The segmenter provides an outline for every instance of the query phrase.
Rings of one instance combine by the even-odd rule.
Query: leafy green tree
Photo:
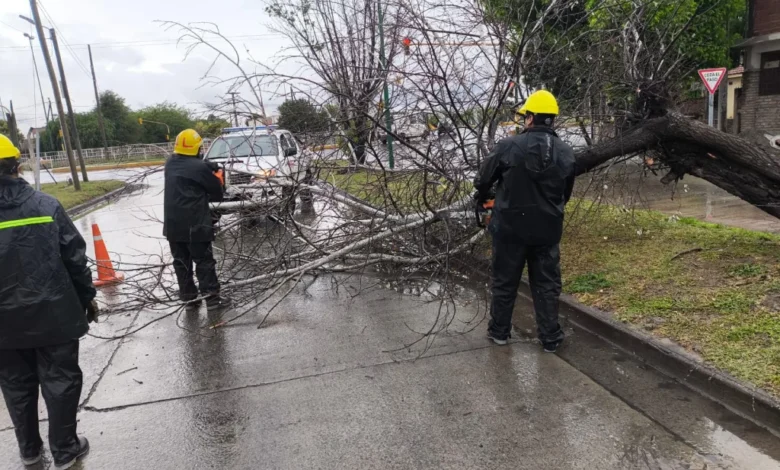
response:
[[[114,129],[113,138],[109,138],[109,145],[124,145],[137,143],[141,135],[141,130],[140,126],[131,114],[131,111],[124,98],[112,91],[106,90],[100,94],[100,107],[105,121],[112,123]]]
[[[0,120],[0,134],[4,135],[10,138],[11,136],[10,130],[9,127],[9,123],[5,120]],[[18,131],[17,135],[18,133],[19,142],[23,142],[24,141],[24,137],[22,133]]]
[[[695,69],[709,67],[730,67],[736,64],[730,54],[730,49],[744,33],[745,4],[744,0],[646,0],[639,3],[625,0],[574,0],[544,18],[544,24],[533,40],[526,44],[521,77],[529,89],[548,88],[563,102],[563,107],[576,116],[590,116],[593,121],[610,114],[613,106],[632,110],[640,116],[663,114],[665,109],[683,100],[691,85],[699,81]],[[515,26],[515,44],[521,44],[526,23],[516,19],[537,13],[550,4],[547,0],[511,0],[504,4],[496,0],[486,0],[501,18],[508,19]]]
[[[47,122],[45,129],[41,134],[41,152],[50,152],[64,150],[64,144],[60,134],[60,123],[57,119]]]
[[[96,113],[93,111],[86,113],[78,113],[75,117],[81,142],[82,148],[98,148],[103,146],[103,141],[100,131],[98,118]],[[115,140],[115,132],[114,121],[104,121],[107,140],[110,142]]]
[[[319,111],[311,102],[305,99],[288,99],[279,106],[279,127],[299,134],[321,132],[328,129],[328,117],[323,111]]]

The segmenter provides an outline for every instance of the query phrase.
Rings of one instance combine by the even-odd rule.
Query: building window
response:
[[[780,94],[780,51],[774,51],[761,54],[761,66],[759,82],[759,95],[773,95]]]

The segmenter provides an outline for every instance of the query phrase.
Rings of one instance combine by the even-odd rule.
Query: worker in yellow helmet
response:
[[[497,344],[506,344],[511,334],[512,314],[522,273],[527,261],[539,338],[546,352],[555,352],[563,340],[564,334],[558,322],[558,300],[561,290],[560,253],[559,246],[563,227],[564,207],[572,193],[574,181],[574,151],[559,138],[553,128],[559,109],[556,99],[549,91],[539,90],[529,96],[519,112],[523,116],[526,127],[521,134],[499,141],[481,167],[474,181],[477,203],[482,204],[488,199],[495,186],[495,198],[492,215],[488,227],[493,237],[493,271],[491,317],[487,336]]]
[[[0,386],[14,427],[23,464],[34,465],[42,460],[43,444],[39,431],[38,412],[39,388],[42,392],[48,411],[49,445],[56,468],[68,468],[89,451],[87,438],[77,436],[77,412],[83,383],[82,372],[79,366],[79,340],[88,330],[88,323],[97,320],[98,310],[94,300],[96,293],[87,262],[85,242],[61,205],[55,198],[33,189],[20,175],[20,152],[7,137],[0,135]]]
[[[206,298],[207,306],[210,310],[225,308],[230,302],[219,295],[220,291],[212,245],[215,234],[208,202],[220,202],[223,197],[223,186],[220,180],[214,173],[214,169],[200,158],[203,140],[195,130],[187,129],[176,136],[173,155],[165,163],[164,222],[163,234],[168,239],[172,255],[174,259],[173,263],[179,287],[179,298],[195,307],[200,304],[200,298]],[[193,273],[198,277],[198,287],[194,284]]]

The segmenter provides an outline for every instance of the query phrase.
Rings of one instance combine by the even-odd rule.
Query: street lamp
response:
[[[18,15],[19,17],[20,18],[34,26],[36,25],[35,21],[30,18],[23,15]]]
[[[34,66],[36,77],[38,84],[44,116],[44,121],[46,126],[48,124],[49,118],[45,103],[42,86],[39,75],[37,67],[33,45],[34,37],[27,33],[23,33],[24,35],[29,41],[32,59]],[[29,18],[23,17],[25,20],[29,20]],[[53,141],[52,146],[53,148]]]

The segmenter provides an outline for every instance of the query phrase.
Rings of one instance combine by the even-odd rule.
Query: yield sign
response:
[[[727,70],[726,68],[712,68],[710,69],[706,69],[698,70],[698,73],[710,94],[714,94],[717,90],[722,80],[726,74]]]

